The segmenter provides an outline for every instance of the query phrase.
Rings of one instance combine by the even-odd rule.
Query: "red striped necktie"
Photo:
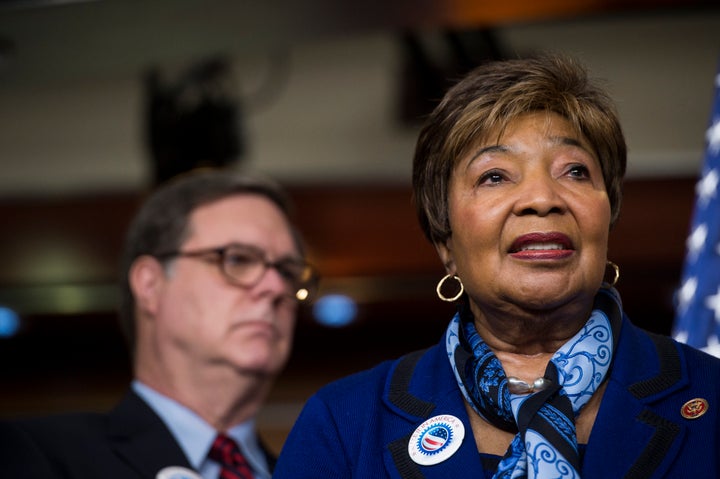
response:
[[[213,460],[219,463],[221,467],[219,479],[254,479],[254,476],[247,461],[240,451],[236,442],[225,434],[219,433],[212,445],[208,457]]]

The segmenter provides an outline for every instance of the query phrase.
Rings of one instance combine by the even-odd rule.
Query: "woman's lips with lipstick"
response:
[[[568,236],[557,232],[549,233],[532,233],[520,236],[513,242],[509,250],[510,255],[516,258],[525,259],[559,259],[564,258],[573,254],[574,250],[572,242]]]

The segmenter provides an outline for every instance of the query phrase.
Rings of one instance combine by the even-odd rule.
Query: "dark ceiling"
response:
[[[159,0],[143,2],[115,0],[5,0],[0,3],[0,74],[3,81],[38,81],[43,78],[70,79],[80,76],[101,76],[120,69],[141,70],[160,59],[166,62],[182,62],[205,56],[209,52],[239,55],[285,48],[294,43],[373,31],[399,31],[460,30],[491,28],[515,23],[572,19],[613,14],[643,14],[711,7],[717,8],[717,2],[705,0],[557,0],[540,2],[532,0],[373,0],[358,2],[342,2],[331,0],[276,0],[271,2],[223,0]]]

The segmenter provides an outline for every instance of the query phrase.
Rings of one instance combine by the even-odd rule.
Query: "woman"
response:
[[[457,301],[458,311],[439,344],[326,386],[309,400],[284,445],[274,477],[401,478],[479,477],[496,478],[641,478],[720,477],[717,410],[720,403],[720,360],[669,339],[644,332],[629,323],[614,285],[620,269],[606,259],[609,232],[619,213],[627,149],[615,108],[605,92],[588,79],[584,68],[569,58],[548,57],[492,63],[477,68],[447,93],[420,133],[414,160],[413,185],[420,222],[428,239],[435,245],[447,273],[436,288],[440,299]]]

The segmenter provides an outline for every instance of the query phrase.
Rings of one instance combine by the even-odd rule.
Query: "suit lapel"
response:
[[[187,459],[179,446],[160,418],[134,392],[129,391],[117,407],[109,414],[108,433],[109,442],[120,457],[138,472],[141,477],[154,478],[161,469],[170,466],[177,466],[192,469]]]
[[[687,380],[682,370],[682,364],[676,347],[665,337],[652,335],[650,342],[633,326],[625,320],[613,368],[589,442],[588,450],[583,462],[583,479],[614,477],[632,479],[660,477],[678,452],[680,442],[686,427],[679,421],[671,421],[656,411],[653,405],[685,385]]]
[[[392,431],[393,436],[385,446],[385,464],[391,476],[406,479],[429,479],[466,476],[468,471],[481,466],[469,419],[446,357],[438,346],[426,352],[422,351],[411,354],[401,359],[392,374],[386,390],[386,403],[398,415],[405,419],[404,428],[397,428]],[[452,415],[461,421],[465,428],[464,437],[458,450],[453,454],[436,465],[424,466],[415,463],[410,457],[408,449],[413,433],[423,422],[437,415]]]

